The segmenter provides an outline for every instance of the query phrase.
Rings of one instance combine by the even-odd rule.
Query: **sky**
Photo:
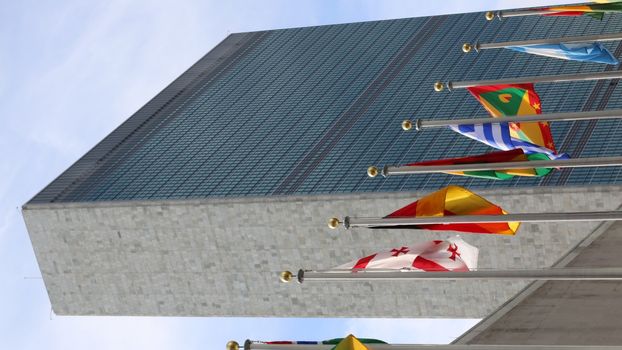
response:
[[[230,33],[260,30],[466,12],[563,3],[552,0],[483,0],[475,1],[455,0],[433,1],[398,0],[265,0],[261,1],[221,0],[111,0],[107,1],[59,0],[0,0],[0,339],[0,349],[223,349],[227,340],[318,340],[354,334],[358,336],[379,338],[394,343],[449,343],[479,320],[381,319],[304,319],[112,317],[70,317],[54,316],[20,211],[21,206]]]

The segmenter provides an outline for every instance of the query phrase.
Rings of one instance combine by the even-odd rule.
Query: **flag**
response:
[[[462,187],[451,185],[428,195],[388,215],[384,218],[444,217],[445,216],[462,215],[501,215],[508,214],[503,209]],[[514,235],[520,224],[517,222],[506,222],[504,223],[478,223],[444,224],[411,225],[372,227],[370,228],[407,228],[433,230],[450,230],[464,232],[490,234],[499,234]]]
[[[543,8],[543,10],[551,11],[553,12],[545,14],[545,16],[579,16],[586,15],[596,19],[602,20],[605,13],[611,13],[622,12],[622,2],[613,2],[611,3],[605,3],[584,5],[564,6],[556,6]]]
[[[407,164],[407,166],[427,166],[450,165],[488,163],[511,162],[541,160],[549,160],[550,158],[545,154],[539,153],[525,154],[522,149],[514,149],[507,151],[494,152],[481,155],[456,158],[429,161]],[[449,174],[499,180],[505,180],[513,178],[515,176],[526,176],[539,177],[544,176],[551,172],[553,168],[527,168],[523,169],[504,169],[476,171],[459,171],[445,172]],[[530,166],[527,162],[526,166]]]
[[[468,89],[471,93],[484,107],[493,117],[541,114],[541,106],[540,99],[532,83],[526,84],[506,84],[498,85],[469,87]]]
[[[619,64],[618,59],[600,43],[596,42],[594,43],[574,43],[566,44],[562,43],[556,44],[544,44],[520,46],[507,46],[506,48],[511,50],[543,56],[576,61],[600,63],[615,65]]]
[[[346,337],[342,339],[340,339],[336,346],[330,350],[369,350],[369,348],[364,345],[364,339],[358,339],[351,334]],[[366,339],[369,341],[366,343],[379,343],[386,344],[385,342],[374,340],[376,339]]]
[[[377,253],[339,266],[335,269],[401,269],[408,268],[425,271],[467,271],[477,268],[478,252],[477,248],[468,244],[458,237],[454,237],[447,240],[436,240],[409,246],[405,246],[394,248],[389,251]]]
[[[524,153],[529,154],[539,153],[547,155],[551,159],[569,159],[568,155],[564,153],[559,154],[553,149],[514,137],[516,130],[510,127],[518,128],[515,123],[506,123],[464,124],[450,126],[451,129],[465,136],[488,145],[494,148],[506,151],[516,149],[521,149]],[[543,128],[542,135],[546,136],[550,136],[550,131],[548,131],[548,125],[539,125]],[[534,124],[532,123],[521,123],[524,124]]]
[[[528,154],[535,153],[541,153],[549,155],[553,159],[569,157],[564,154],[558,156],[548,122],[528,122],[524,123],[510,122],[495,124],[471,124],[450,126],[451,129],[473,139],[487,144],[492,147],[502,150],[507,150],[519,148]],[[540,99],[532,84],[507,84],[501,85],[469,87],[470,92],[494,118],[499,118],[505,116],[528,115],[541,114],[541,106]]]
[[[348,335],[350,336],[364,344],[387,344],[387,343],[381,340],[370,338],[356,338],[352,335]],[[328,340],[323,341],[322,344],[338,344],[342,341],[348,337],[344,338],[336,338]]]
[[[263,344],[282,345],[292,344],[293,345],[316,345],[320,344],[325,345],[336,345],[346,338],[335,338],[331,339],[322,341],[274,341],[262,342]],[[364,344],[386,344],[386,342],[377,339],[365,338],[360,338],[359,341]]]
[[[270,341],[266,342],[262,342],[265,344],[280,345],[294,344],[299,345],[312,345],[323,344],[323,342],[315,341]]]

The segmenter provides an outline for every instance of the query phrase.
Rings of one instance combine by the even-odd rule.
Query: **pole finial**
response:
[[[374,166],[370,166],[367,170],[367,175],[371,178],[375,178],[378,174],[378,168]]]
[[[330,220],[329,218],[328,224],[329,228],[334,229],[335,229],[339,226],[340,222],[338,218],[331,218]]]
[[[412,121],[408,120],[404,120],[402,123],[402,128],[404,131],[408,131],[412,129],[413,125]]]
[[[439,81],[434,84],[434,89],[436,92],[440,92],[444,90],[444,84],[441,82]]]
[[[239,344],[235,341],[232,340],[232,341],[227,342],[226,346],[226,350],[239,350]]]
[[[491,21],[495,18],[495,13],[493,11],[489,11],[485,13],[485,16],[486,20]]]
[[[462,51],[465,53],[468,53],[472,51],[473,47],[470,43],[464,43],[462,47]]]
[[[279,276],[281,282],[283,283],[287,283],[291,281],[293,277],[293,273],[289,271],[282,271]]]

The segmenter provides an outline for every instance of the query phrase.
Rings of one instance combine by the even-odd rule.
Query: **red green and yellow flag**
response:
[[[509,84],[486,86],[469,87],[468,89],[471,93],[484,107],[493,117],[511,116],[518,115],[532,115],[541,113],[541,106],[540,99],[532,83],[526,84]]]
[[[450,165],[489,163],[509,162],[541,160],[551,160],[548,156],[541,153],[525,154],[522,149],[514,149],[514,150],[494,152],[481,155],[439,160],[427,161],[408,164],[406,166],[427,166]],[[540,177],[549,174],[553,168],[526,168],[524,169],[506,169],[475,171],[465,171],[445,172],[449,174],[499,180],[506,180],[517,176]]]
[[[579,16],[586,15],[596,19],[602,20],[605,13],[613,13],[622,12],[622,2],[614,2],[610,3],[605,3],[585,5],[556,6],[544,8],[545,10],[554,12],[545,14],[545,16]]]
[[[483,106],[493,117],[498,118],[505,116],[530,115],[541,114],[541,105],[540,98],[536,92],[532,83],[526,84],[510,84],[487,86],[468,87],[468,90]],[[526,123],[509,123],[510,129],[510,136],[514,139],[525,141],[547,149],[556,154],[555,146],[548,122],[528,122]]]
[[[439,217],[461,215],[503,215],[508,214],[503,209],[470,191],[462,187],[450,185],[440,190],[430,194],[386,216],[386,218]],[[397,226],[392,228],[409,228],[432,230],[448,230],[473,233],[514,235],[520,224],[519,222],[506,222],[502,223],[475,223],[453,224],[438,224],[403,226]],[[391,228],[385,226],[376,228]]]

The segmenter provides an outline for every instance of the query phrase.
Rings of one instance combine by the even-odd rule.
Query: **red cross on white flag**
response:
[[[410,246],[397,247],[384,252],[380,252],[336,267],[336,269],[399,269],[406,268],[417,269],[425,271],[465,271],[477,268],[478,253],[478,249],[456,236],[456,237],[445,240],[439,240],[431,241]]]

